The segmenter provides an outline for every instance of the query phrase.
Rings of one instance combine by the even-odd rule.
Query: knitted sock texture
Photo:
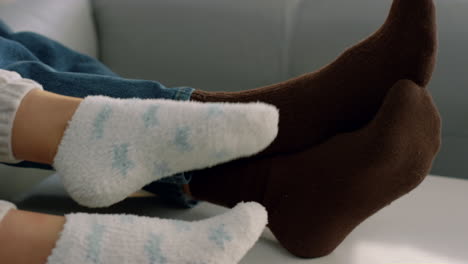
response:
[[[418,186],[430,171],[434,159],[440,148],[441,140],[441,122],[440,115],[428,90],[408,80],[401,80],[394,85],[387,95],[383,104],[375,118],[365,128],[349,133],[342,133],[319,145],[301,152],[264,158],[249,158],[220,165],[210,169],[194,172],[190,186],[191,192],[195,198],[212,202],[221,205],[232,206],[241,201],[257,201],[265,206],[269,214],[269,227],[276,238],[287,250],[299,257],[315,258],[330,254],[345,238],[355,228],[366,219],[381,209]]]

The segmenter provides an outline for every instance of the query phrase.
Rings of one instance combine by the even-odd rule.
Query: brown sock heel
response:
[[[299,151],[324,141],[337,133],[353,131],[362,127],[372,119],[378,110],[389,88],[400,79],[408,79],[423,87],[428,83],[433,71],[436,54],[436,37],[435,12],[433,0],[394,0],[389,16],[383,26],[368,38],[347,50],[332,63],[316,72],[306,74],[284,82],[252,90],[237,92],[208,92],[196,90],[191,98],[196,101],[215,102],[221,101],[232,102],[240,102],[263,101],[277,106],[280,110],[280,128],[278,137],[272,145],[265,150],[263,154],[285,153]]]
[[[440,116],[428,92],[411,81],[404,80],[396,83],[388,93],[382,106],[374,119],[366,126],[358,131],[340,134],[319,145],[299,153],[265,158],[245,159],[196,172],[190,185],[193,195],[198,198],[228,206],[232,206],[241,201],[256,201],[262,203],[269,211],[269,227],[281,244],[293,254],[302,257],[318,257],[326,255],[333,251],[354,228],[367,218],[396,199],[415,188],[427,175],[432,165],[433,160],[440,147]]]

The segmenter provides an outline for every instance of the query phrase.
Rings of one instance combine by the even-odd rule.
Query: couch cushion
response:
[[[284,42],[282,27],[285,9],[290,0],[238,0],[234,1],[228,0],[161,0],[157,1],[147,0],[128,1],[124,0],[95,0],[96,21],[100,34],[101,59],[115,71],[128,77],[150,79],[156,79],[168,86],[180,86],[185,85],[208,90],[235,90],[251,88],[284,79],[281,58]]]
[[[90,4],[88,0],[0,0],[0,18],[9,25],[16,31],[32,31],[43,34],[64,44],[80,52],[96,57],[97,55],[97,40]]]

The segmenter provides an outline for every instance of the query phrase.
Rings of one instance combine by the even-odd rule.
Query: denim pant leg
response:
[[[45,90],[59,94],[83,98],[92,95],[102,95],[119,98],[161,98],[175,100],[189,100],[194,88],[187,87],[168,88],[155,81],[125,79],[119,77],[100,62],[91,57],[75,52],[56,42],[38,34],[28,32],[14,33],[0,20],[0,69],[15,71],[19,73],[25,78],[32,79],[43,85]],[[146,189],[156,192],[164,199],[171,203],[185,207],[192,207],[197,203],[182,193],[182,186],[190,181],[190,173],[181,173],[161,180],[150,185]],[[25,161],[11,166],[47,169],[53,169],[48,165]]]
[[[106,66],[94,58],[84,54],[74,51],[58,42],[36,33],[32,32],[13,32],[0,18],[0,36],[19,43],[32,53],[38,60],[58,71],[69,72],[77,72],[119,77],[113,72]]]

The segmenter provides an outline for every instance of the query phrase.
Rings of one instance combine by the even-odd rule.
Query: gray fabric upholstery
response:
[[[3,20],[16,31],[31,31],[43,34],[68,46],[83,53],[96,57],[97,55],[97,40],[91,7],[89,0],[0,0],[0,18]]]
[[[280,55],[282,51],[283,39],[282,27],[283,9],[290,1],[278,0],[240,0],[234,1],[226,0],[130,1],[99,0],[94,2],[96,22],[100,36],[101,59],[115,71],[128,77],[150,79],[156,79],[169,86],[188,85],[197,88],[215,90],[235,90],[249,88],[280,80],[284,77],[282,73]]]
[[[468,52],[466,48],[468,45],[468,0],[437,0],[439,31],[439,54],[437,66],[434,76],[429,88],[441,113],[443,124],[443,138],[442,147],[440,152],[433,167],[433,173],[455,177],[468,179],[468,74],[466,70],[468,67]]]

